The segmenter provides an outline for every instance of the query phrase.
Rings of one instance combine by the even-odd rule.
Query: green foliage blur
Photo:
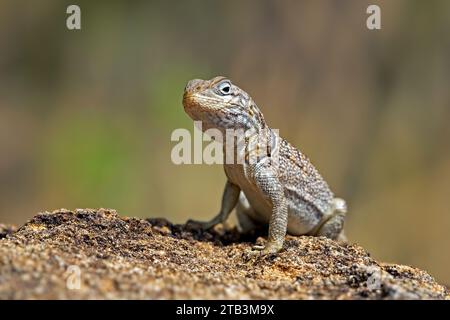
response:
[[[8,0],[0,2],[0,222],[21,224],[38,212],[60,208],[104,207],[117,209],[123,215],[144,217],[161,216],[181,223],[189,218],[208,219],[218,212],[225,177],[220,165],[174,165],[170,158],[172,131],[177,128],[193,129],[192,122],[184,112],[181,102],[184,86],[189,79],[226,75],[251,94],[271,126],[310,157],[337,195],[347,200],[349,211],[346,228],[349,238],[368,249],[377,259],[412,265],[425,269],[441,281],[450,284],[450,211],[448,202],[450,187],[450,62],[450,1],[397,0],[393,1],[329,0],[311,1],[75,1],[44,0],[37,2]],[[366,28],[366,9],[369,4],[379,4],[382,11],[382,30],[372,32]],[[66,27],[66,6],[76,3],[81,6],[82,30],[69,32]]]

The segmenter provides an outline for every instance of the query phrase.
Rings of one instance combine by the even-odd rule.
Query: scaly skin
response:
[[[206,222],[190,221],[200,224],[202,228],[207,229],[226,220],[235,207],[241,227],[247,230],[257,224],[269,224],[268,240],[265,247],[255,246],[254,249],[261,250],[263,254],[275,253],[281,249],[286,233],[297,235],[325,236],[332,239],[345,240],[343,229],[346,207],[345,201],[335,197],[323,179],[307,157],[281,137],[267,125],[261,112],[249,95],[224,77],[216,77],[210,80],[195,79],[188,82],[183,97],[183,104],[186,112],[194,121],[202,121],[203,131],[213,128],[219,129],[225,138],[227,129],[242,130],[247,133],[246,138],[237,139],[242,143],[236,143],[232,149],[236,156],[242,157],[246,161],[229,163],[224,160],[224,167],[227,178],[220,212],[211,220]],[[224,143],[224,158],[226,148]]]

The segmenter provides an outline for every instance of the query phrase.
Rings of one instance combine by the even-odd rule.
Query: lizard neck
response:
[[[264,128],[253,129],[246,131],[236,131],[237,134],[226,136],[225,141],[223,145],[224,163],[229,164],[249,164],[258,162],[268,157],[272,157],[277,147],[278,141],[278,134],[266,125]]]
[[[255,103],[250,97],[247,104],[243,109],[244,115],[244,120],[246,120],[247,130],[255,131],[256,134],[261,135],[267,134],[270,129],[267,125],[265,121],[264,116]]]
[[[233,110],[229,110],[230,114],[232,112],[239,114],[235,123],[237,129],[235,132],[235,138],[226,137],[224,148],[224,156],[226,157],[233,152],[233,158],[236,159],[238,164],[248,163],[252,161],[258,161],[263,158],[270,157],[272,152],[276,146],[277,140],[277,135],[266,123],[263,115],[252,99],[247,95],[242,95],[239,107]]]

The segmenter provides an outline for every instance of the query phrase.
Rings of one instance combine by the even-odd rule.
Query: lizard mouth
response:
[[[188,92],[185,92],[183,96],[182,104],[183,104],[185,110],[193,108],[196,104],[195,102],[195,98],[194,98],[192,93]]]
[[[224,107],[220,105],[216,99],[196,93],[189,92],[185,92],[183,96],[183,105],[185,110],[196,111],[194,110],[203,111],[222,109],[220,108]]]

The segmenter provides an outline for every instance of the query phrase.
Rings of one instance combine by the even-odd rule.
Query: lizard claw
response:
[[[255,245],[253,246],[252,247],[253,251],[262,251],[265,247],[266,246],[260,245]]]
[[[265,246],[261,245],[255,245],[252,247],[252,251],[250,251],[250,255],[255,256],[264,256],[277,253],[278,252],[281,250],[282,246],[275,243],[269,243]]]

